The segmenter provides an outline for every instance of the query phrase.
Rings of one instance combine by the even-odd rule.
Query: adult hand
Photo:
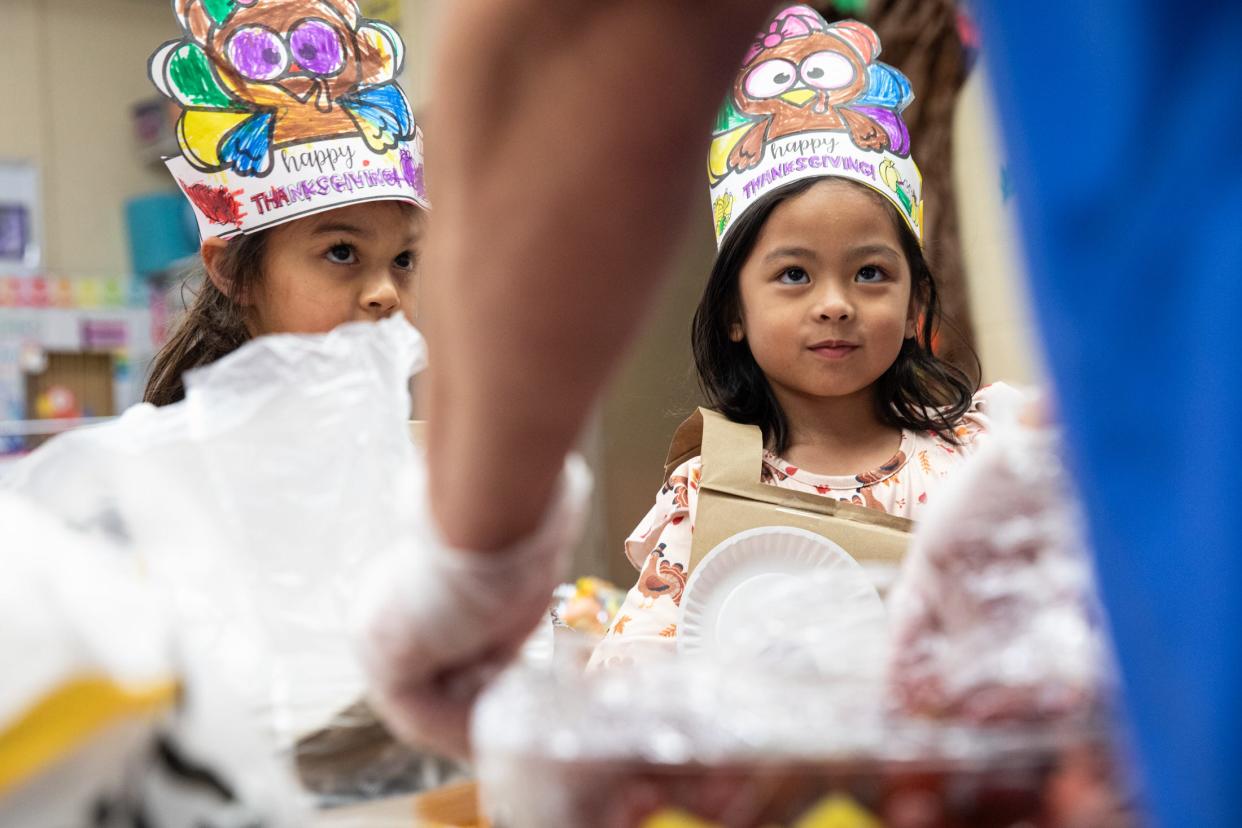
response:
[[[470,712],[481,688],[517,654],[535,625],[546,619],[552,591],[565,571],[570,552],[579,535],[591,490],[591,476],[581,458],[572,455],[565,463],[554,500],[534,533],[505,549],[480,552],[451,548],[444,540],[422,497],[423,508],[413,542],[396,551],[370,572],[360,605],[361,654],[371,682],[371,703],[397,737],[455,757],[469,756],[468,732]]]

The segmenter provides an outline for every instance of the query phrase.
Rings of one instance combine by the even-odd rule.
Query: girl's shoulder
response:
[[[916,435],[920,443],[925,443],[948,449],[955,449],[953,453],[972,454],[979,440],[987,435],[999,424],[1015,421],[1023,406],[1031,397],[1029,392],[1000,381],[982,387],[975,393],[971,405],[962,415],[954,426],[956,445],[933,432]]]
[[[696,489],[702,476],[702,460],[701,456],[696,455],[679,464],[670,472],[666,476],[660,491],[661,496],[672,493],[680,489]]]

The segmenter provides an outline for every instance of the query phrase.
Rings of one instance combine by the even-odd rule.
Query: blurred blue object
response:
[[[1242,478],[1242,353],[1238,333],[1242,312],[1242,90],[1242,4],[1235,1],[1174,4],[1142,0],[1100,0],[1090,3],[1058,1],[1037,3],[975,2],[1017,189],[1037,315],[1092,525],[1101,589],[1111,617],[1147,793],[1159,824],[1170,826],[1233,826],[1242,820],[1242,672],[1242,524],[1238,517]]]
[[[199,238],[192,211],[186,198],[179,192],[162,192],[130,198],[126,203],[125,211],[132,265],[135,272],[144,277],[163,272],[180,260],[197,253],[199,246]]]

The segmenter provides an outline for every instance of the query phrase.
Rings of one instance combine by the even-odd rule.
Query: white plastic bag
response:
[[[248,716],[243,729],[263,735],[269,756],[295,750],[298,741],[331,727],[335,716],[364,696],[365,678],[354,656],[348,622],[359,579],[370,562],[410,539],[416,454],[408,434],[409,378],[426,364],[423,337],[401,316],[375,323],[349,324],[321,336],[278,335],[257,339],[214,364],[187,374],[187,399],[167,407],[136,406],[115,422],[59,436],[16,466],[3,482],[85,537],[102,540],[130,556],[166,603],[168,631],[182,676],[241,699]]]
[[[135,558],[122,547],[69,528],[36,505],[14,493],[0,492],[0,698],[0,825],[41,826],[130,825],[140,813],[146,824],[175,827],[199,824],[275,826],[301,824],[303,814],[291,779],[270,751],[264,751],[239,706],[179,658],[168,607]]]

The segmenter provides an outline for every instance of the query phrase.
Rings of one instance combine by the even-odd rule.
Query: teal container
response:
[[[125,212],[133,271],[141,277],[149,277],[167,270],[180,260],[198,252],[199,240],[192,209],[186,199],[178,192],[143,195],[129,199],[125,205]]]

